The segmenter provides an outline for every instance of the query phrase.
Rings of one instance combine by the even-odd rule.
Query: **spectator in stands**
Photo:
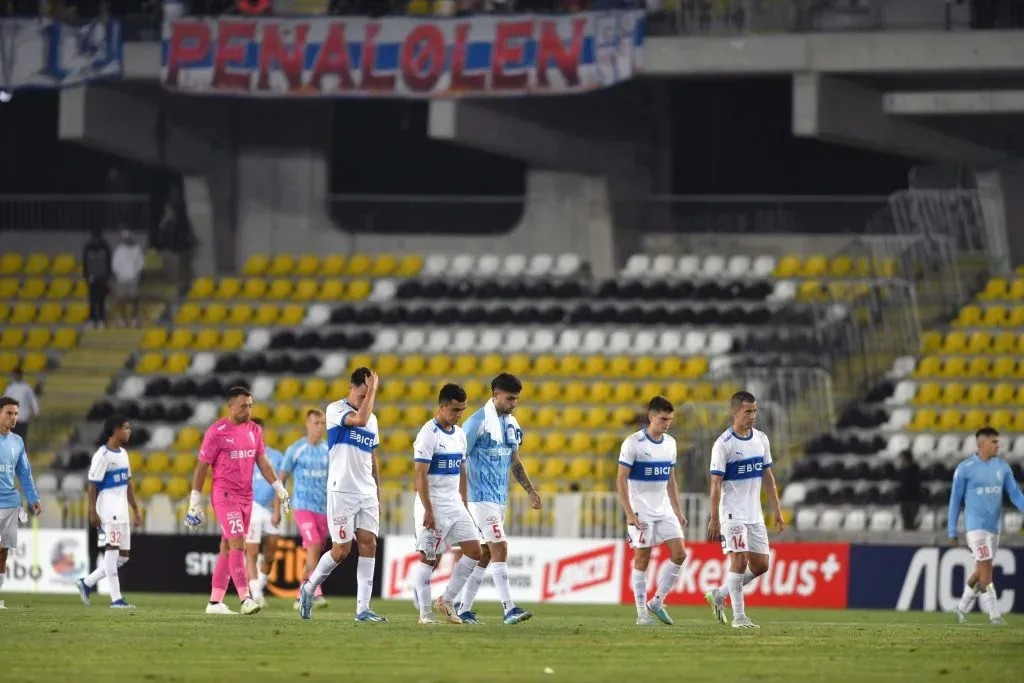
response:
[[[84,246],[82,259],[83,273],[88,285],[89,309],[89,326],[105,327],[106,322],[106,299],[108,294],[111,270],[112,253],[108,242],[104,239],[101,228],[95,228],[90,239]]]
[[[898,474],[898,497],[904,530],[910,531],[918,529],[918,514],[921,497],[921,469],[914,460],[910,451],[904,451],[900,457],[901,464]]]
[[[28,441],[27,437],[30,421],[40,414],[39,402],[33,387],[24,380],[21,370],[15,370],[11,376],[11,380],[0,394],[15,399],[20,405],[18,420],[12,431],[20,436],[27,446]]]
[[[113,252],[111,267],[115,282],[114,291],[119,319],[119,324],[123,326],[130,322],[132,327],[138,327],[138,320],[141,276],[144,268],[144,254],[133,233],[122,227],[121,241]]]
[[[172,187],[157,229],[156,245],[160,250],[166,278],[183,292],[189,287],[192,279],[192,260],[196,242],[184,210],[184,206],[177,189]]]

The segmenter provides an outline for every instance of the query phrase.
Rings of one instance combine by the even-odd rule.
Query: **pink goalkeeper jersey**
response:
[[[252,481],[256,455],[265,453],[262,429],[252,421],[236,425],[227,418],[222,418],[213,424],[206,432],[199,454],[199,459],[211,465],[213,470],[212,479],[212,487],[214,495],[221,491],[243,496],[252,497],[253,493]]]

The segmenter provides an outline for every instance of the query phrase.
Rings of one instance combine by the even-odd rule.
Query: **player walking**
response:
[[[976,431],[977,453],[961,462],[955,470],[949,504],[948,521],[948,534],[953,546],[957,541],[957,527],[962,505],[965,517],[966,540],[975,561],[975,568],[968,580],[962,597],[954,613],[960,623],[965,623],[976,599],[989,617],[990,623],[1000,625],[1005,623],[999,611],[993,579],[993,563],[998,547],[1001,524],[1003,492],[1005,491],[1016,507],[1024,513],[1024,495],[1016,484],[1012,470],[1007,462],[997,457],[1000,444],[998,431],[989,426]]]
[[[187,527],[194,528],[203,523],[205,515],[201,506],[201,493],[208,471],[212,467],[212,504],[222,531],[220,553],[213,573],[211,597],[205,613],[217,615],[235,614],[222,601],[230,583],[233,582],[241,602],[241,614],[257,614],[262,608],[250,595],[244,548],[253,505],[253,465],[257,466],[267,482],[271,484],[279,499],[282,514],[287,514],[290,502],[287,491],[279,481],[266,456],[262,428],[250,420],[253,402],[251,393],[245,387],[232,387],[227,394],[228,417],[219,419],[207,431],[201,446],[194,476],[189,508],[185,521]]]
[[[512,600],[507,563],[508,544],[503,525],[509,489],[509,469],[529,496],[533,509],[541,509],[542,501],[525,470],[518,451],[522,441],[522,431],[512,414],[517,406],[522,388],[520,380],[511,374],[501,373],[491,381],[492,398],[466,421],[464,429],[467,440],[467,474],[469,510],[485,541],[480,561],[469,579],[460,602],[456,606],[462,623],[479,624],[472,609],[475,598],[482,584],[487,566],[491,566],[493,580],[502,604],[505,624],[515,624],[528,620],[533,614],[516,606]]]
[[[315,591],[335,568],[348,556],[354,537],[358,547],[356,622],[387,622],[386,618],[375,614],[370,608],[380,511],[379,466],[374,450],[380,446],[377,418],[372,412],[378,384],[378,376],[368,368],[360,367],[352,373],[348,398],[328,404],[326,413],[327,439],[330,456],[327,496],[327,514],[332,546],[320,559],[314,571],[299,589],[299,614],[304,619],[310,619]]]
[[[676,441],[667,433],[674,416],[674,406],[663,397],[653,397],[648,404],[648,426],[630,435],[622,443],[618,462],[617,485],[618,497],[626,516],[628,536],[635,553],[631,580],[637,611],[637,626],[652,625],[656,623],[650,612],[667,625],[673,623],[664,606],[664,600],[674,585],[686,556],[683,529],[687,521],[681,510],[675,467],[677,455]],[[663,542],[670,551],[670,561],[663,564],[654,597],[648,603],[646,577],[652,546]]]
[[[295,474],[293,512],[306,554],[303,582],[314,571],[324,546],[330,539],[326,514],[329,459],[329,451],[325,439],[326,425],[324,413],[314,409],[307,412],[306,425],[307,435],[290,446],[287,450],[278,475],[282,483],[286,483],[289,476]],[[322,592],[322,587],[317,585],[314,595],[314,607],[322,607],[327,605]],[[295,608],[299,608],[299,598],[297,594]]]
[[[706,593],[705,598],[719,621],[726,624],[724,601],[728,596],[733,604],[733,628],[759,628],[745,615],[743,586],[768,570],[770,561],[768,537],[760,502],[760,492],[763,484],[768,494],[775,518],[775,528],[780,534],[785,527],[772,468],[772,458],[768,436],[754,428],[758,409],[755,397],[747,392],[737,392],[731,399],[731,409],[734,419],[732,427],[721,435],[713,446],[710,471],[711,477],[710,507],[711,515],[707,535],[708,542],[722,541],[724,552],[730,555],[730,569],[725,583],[720,587]]]
[[[9,548],[17,548],[18,526],[20,521],[26,521],[21,503],[21,497],[14,482],[16,476],[34,515],[38,516],[41,511],[38,493],[35,488],[28,458],[22,438],[13,431],[18,419],[19,402],[11,397],[0,396],[0,589],[2,589],[6,576],[6,564]],[[4,601],[0,599],[0,609],[5,609]]]
[[[462,623],[452,604],[466,584],[481,557],[480,535],[467,507],[467,480],[463,466],[467,446],[465,432],[457,425],[466,408],[466,391],[456,384],[447,384],[440,389],[436,416],[421,428],[413,447],[417,496],[414,505],[415,528],[417,533],[416,548],[420,555],[420,562],[412,572],[420,624],[434,624],[441,623],[432,615],[430,575],[448,545],[458,545],[463,553],[452,572],[448,586],[436,602],[437,608],[450,623]]]
[[[112,609],[133,609],[134,605],[127,603],[120,592],[119,571],[129,560],[131,544],[131,527],[141,525],[141,519],[133,488],[128,452],[124,448],[131,438],[131,424],[124,416],[115,414],[106,420],[104,427],[105,444],[98,449],[92,459],[88,474],[89,519],[91,524],[103,533],[106,545],[102,563],[88,577],[78,580],[77,585],[83,603],[88,606],[90,595],[101,578],[107,577]]]
[[[269,574],[275,555],[280,536],[279,525],[281,521],[280,501],[273,488],[258,469],[254,467],[252,480],[253,490],[253,505],[245,542],[246,561],[250,595],[262,608],[266,606],[264,591],[269,579]],[[284,457],[281,452],[268,446],[265,450],[267,460],[276,472],[281,466]],[[262,429],[264,425],[262,419],[252,417],[252,422]],[[262,561],[259,556],[262,551]]]

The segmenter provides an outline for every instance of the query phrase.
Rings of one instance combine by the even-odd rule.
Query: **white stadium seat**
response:
[[[544,253],[542,254],[536,254],[530,258],[526,274],[531,277],[543,277],[549,275],[553,269],[555,264],[555,257],[550,254]]]
[[[44,493],[40,492],[41,515],[37,518],[40,528],[60,529],[63,525],[62,514],[62,506],[59,498],[52,493]],[[25,535],[28,531],[22,531]]]
[[[884,401],[886,406],[903,406],[908,404],[915,395],[917,390],[917,386],[916,382],[909,380],[901,380],[896,386],[892,395]]]
[[[739,254],[729,257],[726,267],[726,274],[733,278],[742,279],[749,278],[751,274],[752,266],[750,257],[746,255]]]
[[[902,356],[895,359],[891,368],[887,375],[890,379],[901,379],[910,376],[916,367],[917,359],[913,356]]]
[[[1024,523],[1024,518],[1019,511],[1009,511],[1004,514],[1002,532],[1007,537],[1018,534],[1021,530]]]
[[[626,331],[620,330],[612,332],[608,338],[607,348],[605,352],[609,354],[623,354],[628,353],[633,349],[632,338],[632,334]]]
[[[911,445],[910,437],[904,434],[894,434],[889,439],[885,450],[882,455],[885,459],[894,460],[899,457],[902,452],[909,449]]]
[[[675,269],[676,258],[671,255],[665,254],[659,254],[654,257],[651,263],[651,270],[649,274],[659,278],[663,278],[672,274]]]
[[[331,378],[343,375],[347,365],[347,355],[337,352],[329,352],[322,358],[321,365],[317,372],[317,376]]]
[[[968,457],[977,452],[977,443],[976,438],[972,433],[963,439],[959,449],[959,453],[961,456]]]
[[[457,254],[450,262],[447,274],[454,276],[467,276],[475,273],[476,257],[471,254]]]
[[[558,340],[557,348],[560,353],[569,354],[580,353],[582,344],[582,337],[581,330],[570,328],[562,331]]]
[[[887,532],[893,529],[895,522],[895,516],[892,510],[888,509],[877,509],[872,512],[870,516],[869,527],[869,531],[876,532]]]
[[[656,347],[658,338],[655,332],[647,330],[638,331],[633,340],[633,347],[637,355],[652,353]]]
[[[505,334],[503,345],[504,352],[509,353],[523,353],[529,351],[530,347],[530,335],[528,331],[523,329],[513,329]]]
[[[553,274],[560,277],[567,277],[576,275],[580,269],[582,261],[579,255],[572,253],[558,255],[554,269]]]
[[[243,347],[243,350],[256,352],[265,350],[269,347],[271,338],[270,332],[266,329],[262,328],[257,328],[249,331],[246,336],[246,340]],[[325,305],[323,308],[327,310],[327,318],[329,320],[330,312]]]
[[[85,491],[86,485],[86,475],[83,473],[74,472],[65,474],[61,482],[61,493],[65,495],[73,495],[80,494]]]
[[[59,487],[57,478],[55,474],[51,472],[43,472],[34,478],[35,485],[37,490],[40,494],[45,493],[53,493],[57,492]]]
[[[843,520],[843,530],[849,532],[858,532],[863,531],[867,523],[867,514],[862,508],[854,508],[847,512]]]
[[[383,329],[378,332],[370,350],[377,353],[389,353],[395,351],[398,346],[400,339],[399,333],[395,330],[391,329]]]
[[[701,354],[707,345],[707,336],[705,332],[697,330],[690,330],[685,335],[681,352],[685,356]]]
[[[492,353],[500,351],[504,349],[505,334],[502,330],[488,329],[481,332],[478,339],[477,346],[480,352],[487,353]]]
[[[433,254],[426,257],[422,271],[423,275],[434,277],[443,275],[447,273],[448,269],[449,257],[445,254]]]
[[[961,444],[961,436],[954,434],[944,434],[939,438],[934,452],[936,453],[940,460],[946,460],[951,455],[955,455],[960,452]]]
[[[817,523],[818,529],[825,531],[836,531],[841,528],[843,517],[843,512],[835,508],[827,508],[822,513]]]
[[[677,274],[682,278],[689,279],[697,277],[700,273],[700,265],[701,261],[699,256],[690,254],[680,257],[676,269]]]
[[[600,353],[606,348],[608,339],[607,333],[601,329],[590,329],[584,334],[582,348],[583,354],[595,354]]]
[[[502,269],[503,274],[515,277],[519,277],[523,275],[527,266],[527,256],[520,254],[511,254],[504,257]]]
[[[259,375],[254,378],[251,389],[255,400],[269,400],[273,395],[276,388],[276,381],[272,376],[266,375]]]
[[[784,301],[791,301],[796,298],[797,290],[797,284],[788,280],[782,280],[775,283],[771,294],[767,297],[767,301],[771,302]]]
[[[885,431],[898,431],[905,427],[912,420],[912,411],[908,408],[896,408],[890,412],[889,420],[881,427]]]
[[[755,277],[762,278],[770,277],[774,272],[776,265],[776,259],[770,255],[761,255],[754,260],[752,267],[752,273]]]
[[[659,333],[657,348],[658,353],[670,355],[679,353],[683,343],[683,336],[678,330],[666,330]]]
[[[199,352],[194,354],[189,368],[188,373],[194,375],[205,375],[212,374],[216,366],[217,356],[214,352]]]
[[[936,513],[930,509],[923,509],[918,522],[918,531],[931,532],[935,530],[936,520]]]
[[[397,293],[397,283],[392,279],[381,279],[374,281],[372,289],[368,299],[371,302],[383,302],[393,300]]]
[[[707,344],[706,354],[710,356],[719,356],[730,352],[732,348],[733,338],[729,332],[718,330],[711,334]]]
[[[331,315],[331,308],[324,304],[312,304],[307,310],[302,325],[307,326],[321,326],[329,323]]]
[[[802,508],[797,510],[795,518],[795,523],[798,530],[813,530],[817,527],[818,511],[813,508]]]
[[[930,434],[917,434],[914,438],[911,448],[911,452],[915,460],[920,460],[932,454],[936,449],[937,442],[935,436]]]
[[[173,504],[168,495],[160,493],[153,496],[146,505],[146,513],[144,521],[144,528],[146,533],[155,534],[172,534],[178,531],[178,527]]]
[[[452,348],[453,353],[470,353],[475,351],[477,337],[475,332],[472,328],[466,327],[460,327],[455,330],[453,337]]]
[[[1022,435],[1017,437],[1014,441],[1012,446],[1010,450],[1011,453],[1019,458],[1024,457],[1024,435]]]
[[[117,392],[118,398],[127,399],[141,398],[145,392],[146,383],[144,379],[136,376],[132,376],[125,379],[119,386]]]
[[[175,440],[175,430],[170,427],[161,425],[153,429],[149,441],[145,444],[133,444],[139,447],[145,446],[150,449],[155,450],[163,450],[171,447]]]
[[[794,482],[789,484],[784,488],[781,503],[785,507],[792,507],[801,504],[804,500],[806,496],[806,485],[801,482]]]
[[[479,257],[476,269],[477,274],[488,277],[499,273],[502,263],[501,259],[498,255],[492,254],[484,254]]]
[[[633,254],[627,261],[622,273],[623,277],[636,278],[644,276],[649,273],[651,266],[651,258],[646,254]]]
[[[422,351],[426,343],[426,334],[424,330],[415,328],[403,330],[398,349],[399,353],[410,354],[418,353]]]
[[[716,356],[709,359],[709,365],[708,369],[711,376],[720,376],[731,372],[733,365],[733,359],[727,355],[722,355],[720,356]]]
[[[432,354],[445,352],[452,344],[453,331],[449,328],[432,329],[428,334],[423,350],[424,353]]]
[[[723,256],[715,254],[705,257],[701,265],[701,274],[705,277],[718,277],[724,272],[725,266],[725,260]]]
[[[540,329],[534,331],[530,339],[529,346],[530,350],[535,353],[549,353],[555,346],[557,337],[554,331],[550,329]]]
[[[217,419],[219,412],[219,408],[218,404],[212,401],[202,401],[194,406],[192,416],[187,423],[204,429]],[[253,398],[257,400],[266,400],[266,398],[259,399],[256,392],[256,388],[259,378],[253,384]],[[265,397],[273,396],[273,383],[271,383],[271,390]]]

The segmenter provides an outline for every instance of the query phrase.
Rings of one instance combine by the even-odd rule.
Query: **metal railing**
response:
[[[0,231],[80,231],[85,233],[98,228],[104,231],[116,230],[121,226],[138,231],[148,230],[152,227],[151,218],[152,197],[145,195],[130,194],[86,195],[44,194],[34,195],[26,194],[0,195]]]

